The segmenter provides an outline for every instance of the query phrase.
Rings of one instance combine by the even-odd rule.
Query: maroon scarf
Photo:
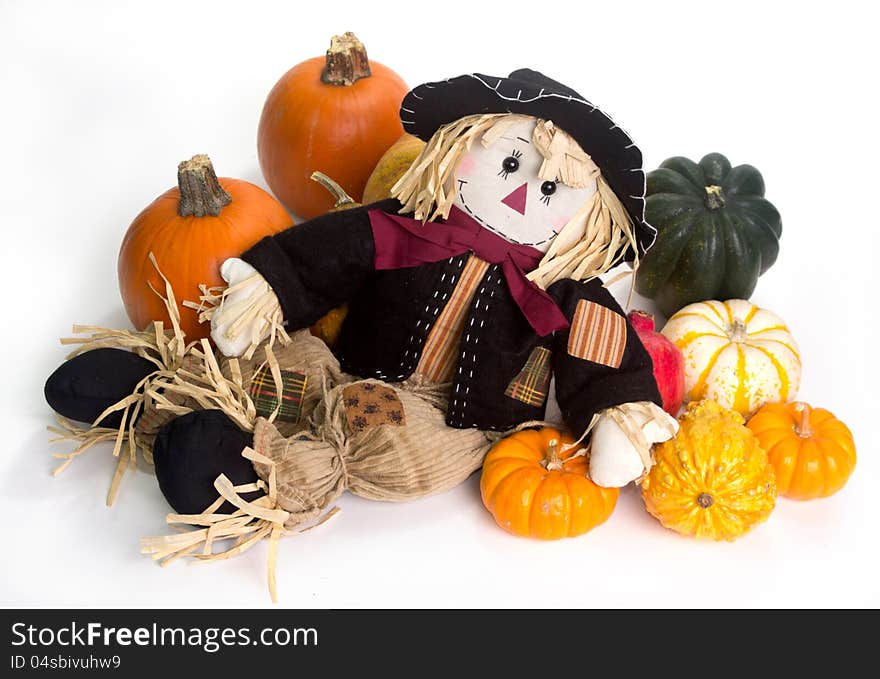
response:
[[[400,269],[437,262],[469,252],[490,263],[501,265],[510,293],[527,320],[538,335],[543,337],[555,331],[569,328],[569,323],[553,299],[524,275],[537,267],[544,254],[533,247],[511,243],[483,226],[453,205],[447,219],[442,222],[423,222],[411,218],[378,210],[369,210],[369,215],[375,243],[375,269],[380,270]]]

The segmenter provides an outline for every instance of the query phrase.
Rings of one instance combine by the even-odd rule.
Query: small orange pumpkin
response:
[[[786,497],[799,500],[806,500],[830,496],[838,491],[846,484],[856,465],[856,450],[852,434],[846,425],[825,409],[812,407],[804,402],[774,403],[765,405],[749,420],[748,427],[754,433],[774,468],[779,492]]]
[[[137,329],[142,330],[155,320],[161,320],[170,328],[170,321],[165,304],[150,288],[164,292],[164,284],[149,260],[150,252],[155,255],[158,265],[171,284],[176,295],[182,328],[188,340],[206,338],[210,331],[210,324],[199,324],[196,310],[181,306],[184,300],[197,301],[200,293],[198,285],[224,286],[218,267],[227,258],[239,256],[263,238],[292,226],[293,222],[283,206],[264,190],[246,181],[228,178],[218,178],[207,155],[198,155],[178,166],[178,185],[162,194],[136,217],[125,234],[118,257],[118,280],[127,315]]]
[[[613,512],[619,493],[618,488],[602,488],[588,479],[588,458],[581,456],[573,457],[579,446],[572,446],[573,438],[552,428],[517,432],[495,444],[485,458],[481,479],[481,495],[484,504],[500,527],[516,535],[551,540],[583,534],[604,522]]]
[[[332,208],[332,198],[309,178],[313,171],[320,171],[332,177],[357,201],[361,200],[366,182],[381,156],[404,133],[398,110],[409,88],[395,72],[379,63],[369,61],[363,44],[351,33],[333,37],[327,55],[304,61],[284,74],[268,95],[258,127],[258,157],[264,177],[275,195],[296,215],[311,219]]]

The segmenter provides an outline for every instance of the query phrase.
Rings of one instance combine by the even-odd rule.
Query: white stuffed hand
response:
[[[678,428],[678,422],[653,403],[641,402],[625,404],[602,410],[592,432],[590,462],[590,477],[597,484],[604,487],[621,487],[639,478],[648,472],[652,464],[651,445],[665,441],[674,436]]]
[[[221,277],[229,284],[221,302],[211,319],[211,337],[220,351],[227,357],[238,357],[267,337],[271,329],[273,315],[280,314],[280,305],[276,296],[267,282],[251,265],[238,258],[229,258],[224,261],[220,269]]]

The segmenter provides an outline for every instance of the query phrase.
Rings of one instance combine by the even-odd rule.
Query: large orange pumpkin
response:
[[[284,74],[271,91],[265,103],[258,129],[258,155],[263,175],[275,195],[296,215],[311,218],[326,212],[333,206],[333,199],[323,188],[310,179],[312,172],[319,171],[334,178],[355,201],[361,202],[366,182],[381,156],[404,133],[398,111],[408,88],[398,75],[380,63],[368,61],[363,44],[350,32],[333,38],[326,57],[317,57],[301,63]]]
[[[580,446],[571,446],[573,438],[552,428],[517,432],[495,444],[485,458],[481,479],[481,495],[484,504],[502,528],[517,535],[548,540],[580,535],[603,523],[613,512],[619,493],[618,488],[603,488],[589,480],[587,457],[574,455]]]
[[[198,155],[178,166],[178,186],[165,192],[139,214],[128,228],[122,243],[118,260],[118,275],[120,290],[128,317],[137,329],[143,329],[155,320],[162,320],[170,328],[170,321],[164,302],[149,288],[164,292],[164,285],[149,259],[150,252],[154,253],[158,266],[174,288],[182,326],[188,340],[208,337],[210,324],[199,324],[197,311],[181,306],[184,300],[198,301],[200,284],[219,286],[224,284],[219,273],[219,266],[226,258],[239,256],[262,238],[292,226],[292,220],[284,208],[264,190],[246,181],[228,178],[217,178],[207,155]]]
[[[830,496],[843,488],[853,471],[856,463],[856,450],[852,434],[846,425],[825,409],[812,407],[802,402],[789,403],[773,403],[765,405],[749,420],[748,426],[768,455],[775,472],[779,493],[791,499],[806,500]]]

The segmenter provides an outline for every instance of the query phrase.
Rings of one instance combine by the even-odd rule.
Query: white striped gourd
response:
[[[744,300],[735,299],[724,302],[706,301],[688,305],[673,315],[661,332],[682,351],[685,361],[686,401],[710,399],[747,417],[767,402],[787,402],[795,397],[800,384],[801,360],[797,344],[783,321],[773,313]]]

